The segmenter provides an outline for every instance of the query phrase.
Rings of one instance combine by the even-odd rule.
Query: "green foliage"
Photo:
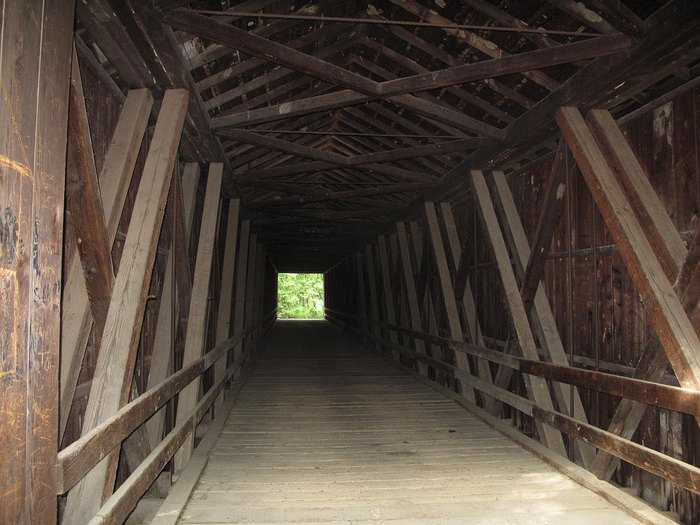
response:
[[[297,318],[306,319],[323,319],[323,307],[324,287],[322,274],[310,274],[280,273],[278,277],[278,318],[283,319]]]

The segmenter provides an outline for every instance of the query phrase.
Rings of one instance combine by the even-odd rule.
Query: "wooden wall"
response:
[[[567,353],[575,357],[585,357],[592,368],[619,373],[626,370],[613,365],[635,366],[640,353],[652,334],[643,306],[579,171],[570,155],[568,161],[571,190],[551,247],[551,254],[546,266],[545,285]],[[700,88],[679,95],[672,101],[623,124],[622,128],[676,226],[682,233],[697,228],[700,197]],[[692,417],[666,410],[649,408],[634,439],[648,446],[693,464],[700,465],[700,431]],[[678,512],[685,523],[700,523],[700,498],[679,490],[663,480],[624,463],[613,478],[622,485],[635,487],[637,492],[660,507]],[[552,161],[551,157],[533,163],[508,176],[527,234],[533,238]],[[476,285],[483,317],[485,333],[498,339],[508,334],[501,325],[505,314],[499,306],[500,298]],[[589,421],[606,429],[617,403],[617,398],[583,390],[582,395]],[[485,284],[491,277],[492,268],[486,266],[477,272],[477,280]]]

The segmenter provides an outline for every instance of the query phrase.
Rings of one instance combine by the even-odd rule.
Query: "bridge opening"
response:
[[[279,273],[278,278],[278,309],[277,314],[280,319],[322,319],[324,310],[324,284],[323,275],[318,273]]]

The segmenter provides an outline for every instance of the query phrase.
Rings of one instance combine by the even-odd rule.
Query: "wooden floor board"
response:
[[[218,442],[212,447],[208,464],[181,517],[180,523],[200,525],[225,523],[310,525],[322,523],[418,525],[437,524],[581,524],[624,525],[639,522],[570,479],[470,415],[459,406],[374,355],[325,322],[279,322],[227,420]]]

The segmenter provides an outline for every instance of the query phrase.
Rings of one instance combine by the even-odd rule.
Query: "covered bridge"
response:
[[[389,523],[409,525],[445,523],[700,523],[700,503],[700,2],[693,0],[0,0],[0,523]],[[276,321],[277,274],[285,272],[325,274],[325,321]]]

